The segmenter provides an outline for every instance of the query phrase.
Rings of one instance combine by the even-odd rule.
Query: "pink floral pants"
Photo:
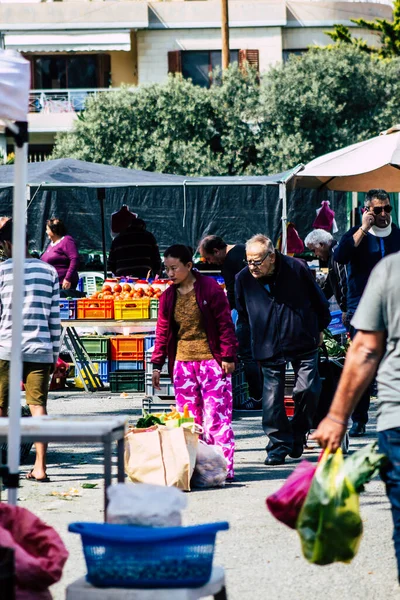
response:
[[[182,413],[185,403],[194,416],[196,422],[204,428],[203,440],[208,444],[220,446],[227,461],[228,471],[228,477],[233,477],[234,473],[233,463],[234,453],[234,435],[231,424],[232,420],[232,384],[230,375],[225,375],[217,361],[213,359],[200,361],[176,361],[174,368],[174,386],[177,410]]]

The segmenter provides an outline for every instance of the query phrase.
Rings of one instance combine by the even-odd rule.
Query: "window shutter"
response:
[[[168,52],[168,73],[182,73],[182,65],[181,52],[182,51],[178,50],[176,51],[172,51]]]
[[[243,50],[239,50],[239,68],[244,69],[247,62],[251,67],[255,68],[258,73],[259,71],[259,50],[254,50],[247,49]]]
[[[99,87],[106,88],[110,87],[111,83],[111,62],[110,55],[106,54],[98,54],[98,79]]]

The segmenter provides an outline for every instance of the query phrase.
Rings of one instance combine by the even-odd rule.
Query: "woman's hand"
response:
[[[234,362],[230,362],[222,361],[222,362],[221,366],[223,371],[226,375],[231,374],[234,372],[235,368],[235,364]]]
[[[62,289],[70,289],[71,287],[71,282],[70,282],[67,280],[65,278],[62,284]]]
[[[152,377],[152,384],[153,388],[159,390],[161,389],[160,384],[160,371],[158,370],[153,370]]]

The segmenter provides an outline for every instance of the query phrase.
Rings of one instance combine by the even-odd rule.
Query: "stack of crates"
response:
[[[111,361],[110,366],[110,384],[111,392],[144,392],[145,386],[144,353],[145,336],[127,336],[119,335],[110,337],[110,353]]]
[[[168,374],[168,369],[167,360],[161,371],[160,380],[160,386],[161,390],[155,390],[152,385],[152,370],[153,372],[151,361],[152,356],[154,347],[150,347],[145,354],[146,371],[145,380],[146,383],[145,388],[146,396],[167,396],[174,397],[174,389],[173,384]]]
[[[236,368],[232,376],[233,409],[241,409],[244,402],[248,400],[249,395],[248,390],[248,386],[246,381],[244,368],[243,363],[239,362],[236,366]]]
[[[96,369],[100,377],[101,381],[106,385],[109,381],[109,338],[106,336],[90,335],[92,336],[84,336],[80,337],[80,340]],[[83,376],[85,371],[82,371],[79,361],[75,370],[75,377],[79,376],[79,370]]]

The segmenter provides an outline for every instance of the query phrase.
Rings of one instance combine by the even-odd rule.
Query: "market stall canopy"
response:
[[[396,125],[378,136],[327,154],[315,159],[306,165],[302,171],[298,172],[294,180],[294,185],[297,187],[343,191],[365,192],[374,188],[382,188],[389,192],[400,192],[400,125]]]
[[[28,164],[28,175],[27,184],[33,187],[50,188],[112,188],[121,187],[182,185],[185,178],[181,176],[172,175],[129,169],[107,165],[87,162],[74,159],[58,159]],[[14,165],[0,166],[0,188],[13,186]]]

